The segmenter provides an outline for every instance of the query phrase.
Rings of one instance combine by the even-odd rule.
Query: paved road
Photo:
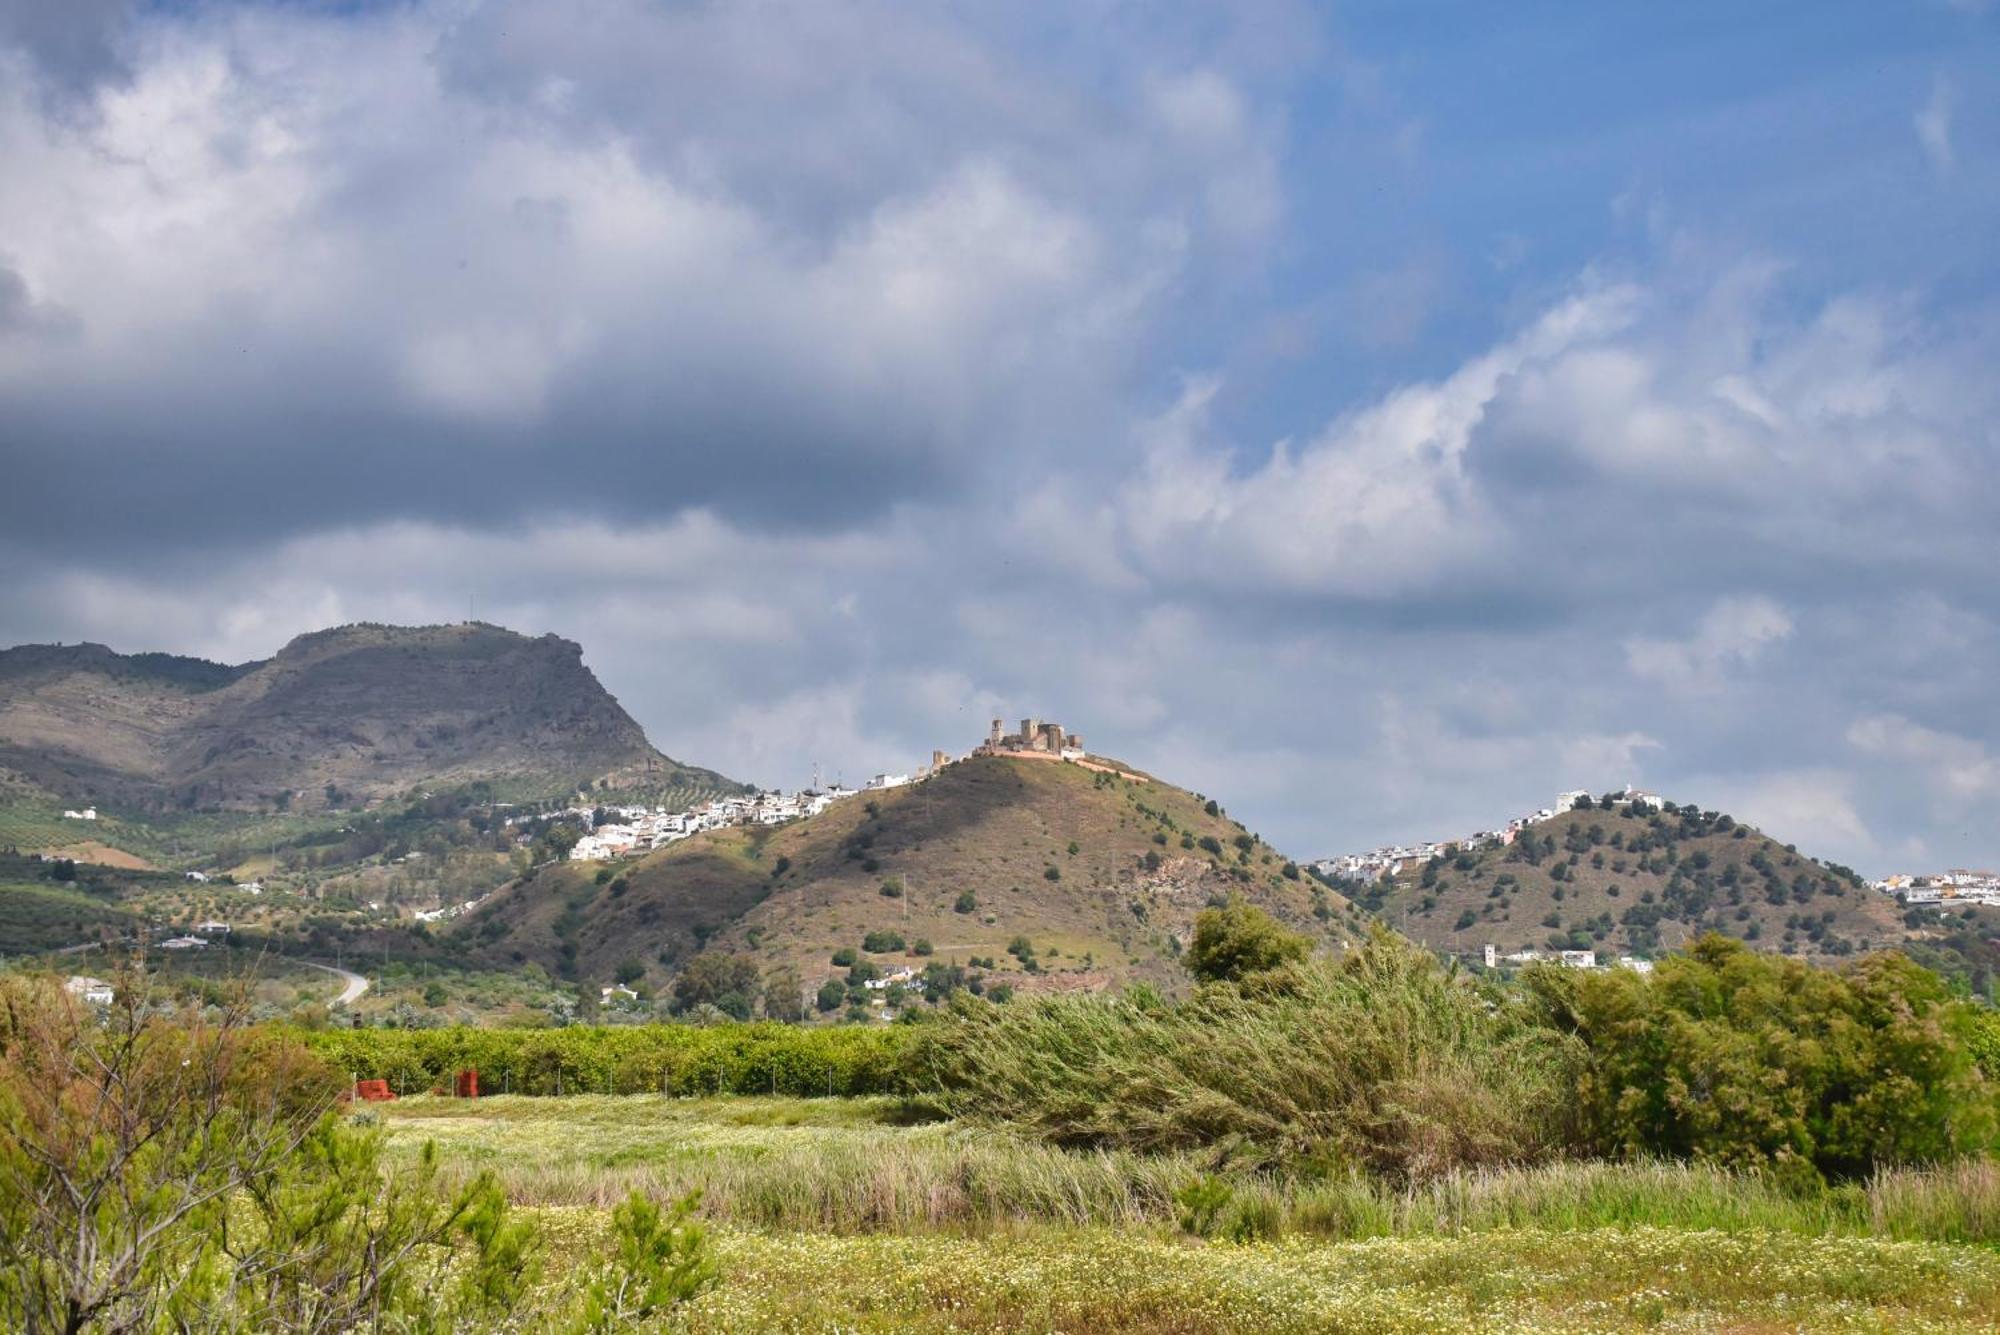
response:
[[[341,968],[308,961],[293,961],[309,967],[334,974],[345,980],[346,986],[332,1004],[338,1006],[348,1005],[358,1000],[370,987],[369,981],[361,975]]]

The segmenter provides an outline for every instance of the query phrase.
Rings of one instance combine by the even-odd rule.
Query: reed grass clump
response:
[[[951,1114],[982,1125],[1014,1127],[1063,1147],[1203,1152],[1219,1163],[1312,1170],[1358,1169],[1408,1183],[1479,1165],[1541,1161],[1564,1147],[1570,1130],[1565,1113],[1580,1048],[1573,1040],[1539,1023],[1516,994],[1481,987],[1407,942],[1383,934],[1342,960],[1310,959],[1234,983],[1210,983],[1181,1004],[1165,1005],[1148,995],[1047,998],[1003,1008],[966,1001],[943,1023],[918,1029],[907,1058],[914,1086],[934,1088]]]

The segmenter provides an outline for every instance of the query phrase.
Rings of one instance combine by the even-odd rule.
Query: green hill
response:
[[[1490,943],[1503,954],[1526,949],[1587,949],[1649,956],[1681,946],[1700,932],[1712,930],[1747,940],[1762,949],[1832,958],[1902,943],[1907,932],[1896,904],[1865,886],[1851,871],[1814,860],[1723,814],[1683,808],[1662,812],[1594,808],[1563,813],[1523,829],[1511,844],[1466,852],[1454,848],[1393,878],[1351,888],[1356,901],[1408,935],[1440,951],[1476,956]]]
[[[1309,878],[1202,798],[1164,783],[1094,773],[1070,763],[975,757],[913,785],[841,800],[817,817],[777,827],[713,830],[626,863],[553,863],[504,889],[459,931],[466,947],[494,965],[532,961],[580,981],[608,981],[621,965],[637,965],[656,984],[702,951],[742,955],[762,974],[795,968],[808,991],[848,970],[832,963],[835,952],[850,948],[883,968],[939,962],[969,965],[1022,990],[1104,987],[1142,978],[1177,988],[1184,977],[1174,960],[1199,910],[1239,893],[1324,940],[1351,939],[1364,925],[1344,898]],[[893,934],[903,945],[871,954],[861,949],[869,933]]]

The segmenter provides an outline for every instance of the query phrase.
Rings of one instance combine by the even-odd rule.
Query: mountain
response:
[[[0,651],[0,768],[66,802],[92,802],[138,811],[296,808],[378,799],[420,783],[440,785],[482,780],[553,795],[605,776],[725,790],[738,787],[717,774],[684,766],[654,750],[641,729],[583,664],[580,646],[552,635],[531,637],[477,622],[445,626],[350,625],[300,636],[269,660],[232,666],[161,654],[119,654],[101,645],[31,645]]]
[[[1624,806],[1572,810],[1523,828],[1510,844],[1466,852],[1455,848],[1388,879],[1348,887],[1358,903],[1407,935],[1440,951],[1477,956],[1491,943],[1503,954],[1528,949],[1574,948],[1652,956],[1709,929],[1747,940],[1759,948],[1825,958],[1903,944],[1908,934],[1899,907],[1844,868],[1821,863],[1725,815],[1684,806],[1662,811]]]
[[[1186,977],[1173,960],[1200,909],[1239,893],[1316,938],[1351,941],[1366,926],[1343,897],[1314,881],[1203,798],[1120,766],[1118,775],[1045,759],[978,756],[951,764],[915,784],[841,799],[818,816],[780,826],[708,831],[626,863],[551,863],[502,890],[461,928],[464,947],[498,967],[530,961],[583,981],[608,981],[621,964],[636,963],[659,982],[703,949],[743,955],[762,973],[795,968],[809,991],[847,970],[831,962],[835,951],[860,948],[869,932],[894,932],[905,945],[863,957],[883,968],[992,959],[996,973],[1023,990],[1099,987],[1143,979],[1178,988]],[[1008,946],[1023,936],[1033,945],[1034,972]]]

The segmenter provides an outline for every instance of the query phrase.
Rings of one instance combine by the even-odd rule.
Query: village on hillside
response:
[[[1326,880],[1357,882],[1396,876],[1406,867],[1447,855],[1448,850],[1467,852],[1511,844],[1521,831],[1585,804],[1611,810],[1630,808],[1664,810],[1668,804],[1658,795],[1628,786],[1621,792],[1594,799],[1585,789],[1560,792],[1553,805],[1513,819],[1495,831],[1478,831],[1459,839],[1380,847],[1363,852],[1320,859],[1308,865]]]
[[[1925,875],[1895,874],[1871,883],[1873,888],[1908,905],[1972,905],[2000,907],[2000,873],[1982,870],[1954,869],[1942,873]]]
[[[962,757],[933,749],[929,763],[909,773],[877,773],[857,790],[835,782],[791,792],[773,791],[719,798],[677,812],[658,806],[578,806],[511,817],[506,824],[521,825],[564,818],[580,822],[590,830],[569,849],[569,860],[600,861],[637,855],[658,849],[705,831],[735,826],[776,825],[817,816],[835,802],[857,795],[902,787],[933,777],[958,760],[984,756],[1061,761],[1143,782],[1144,778],[1089,759],[1080,736],[1054,723],[1025,717],[1016,732],[1004,732],[1005,720],[993,719],[986,740]]]

